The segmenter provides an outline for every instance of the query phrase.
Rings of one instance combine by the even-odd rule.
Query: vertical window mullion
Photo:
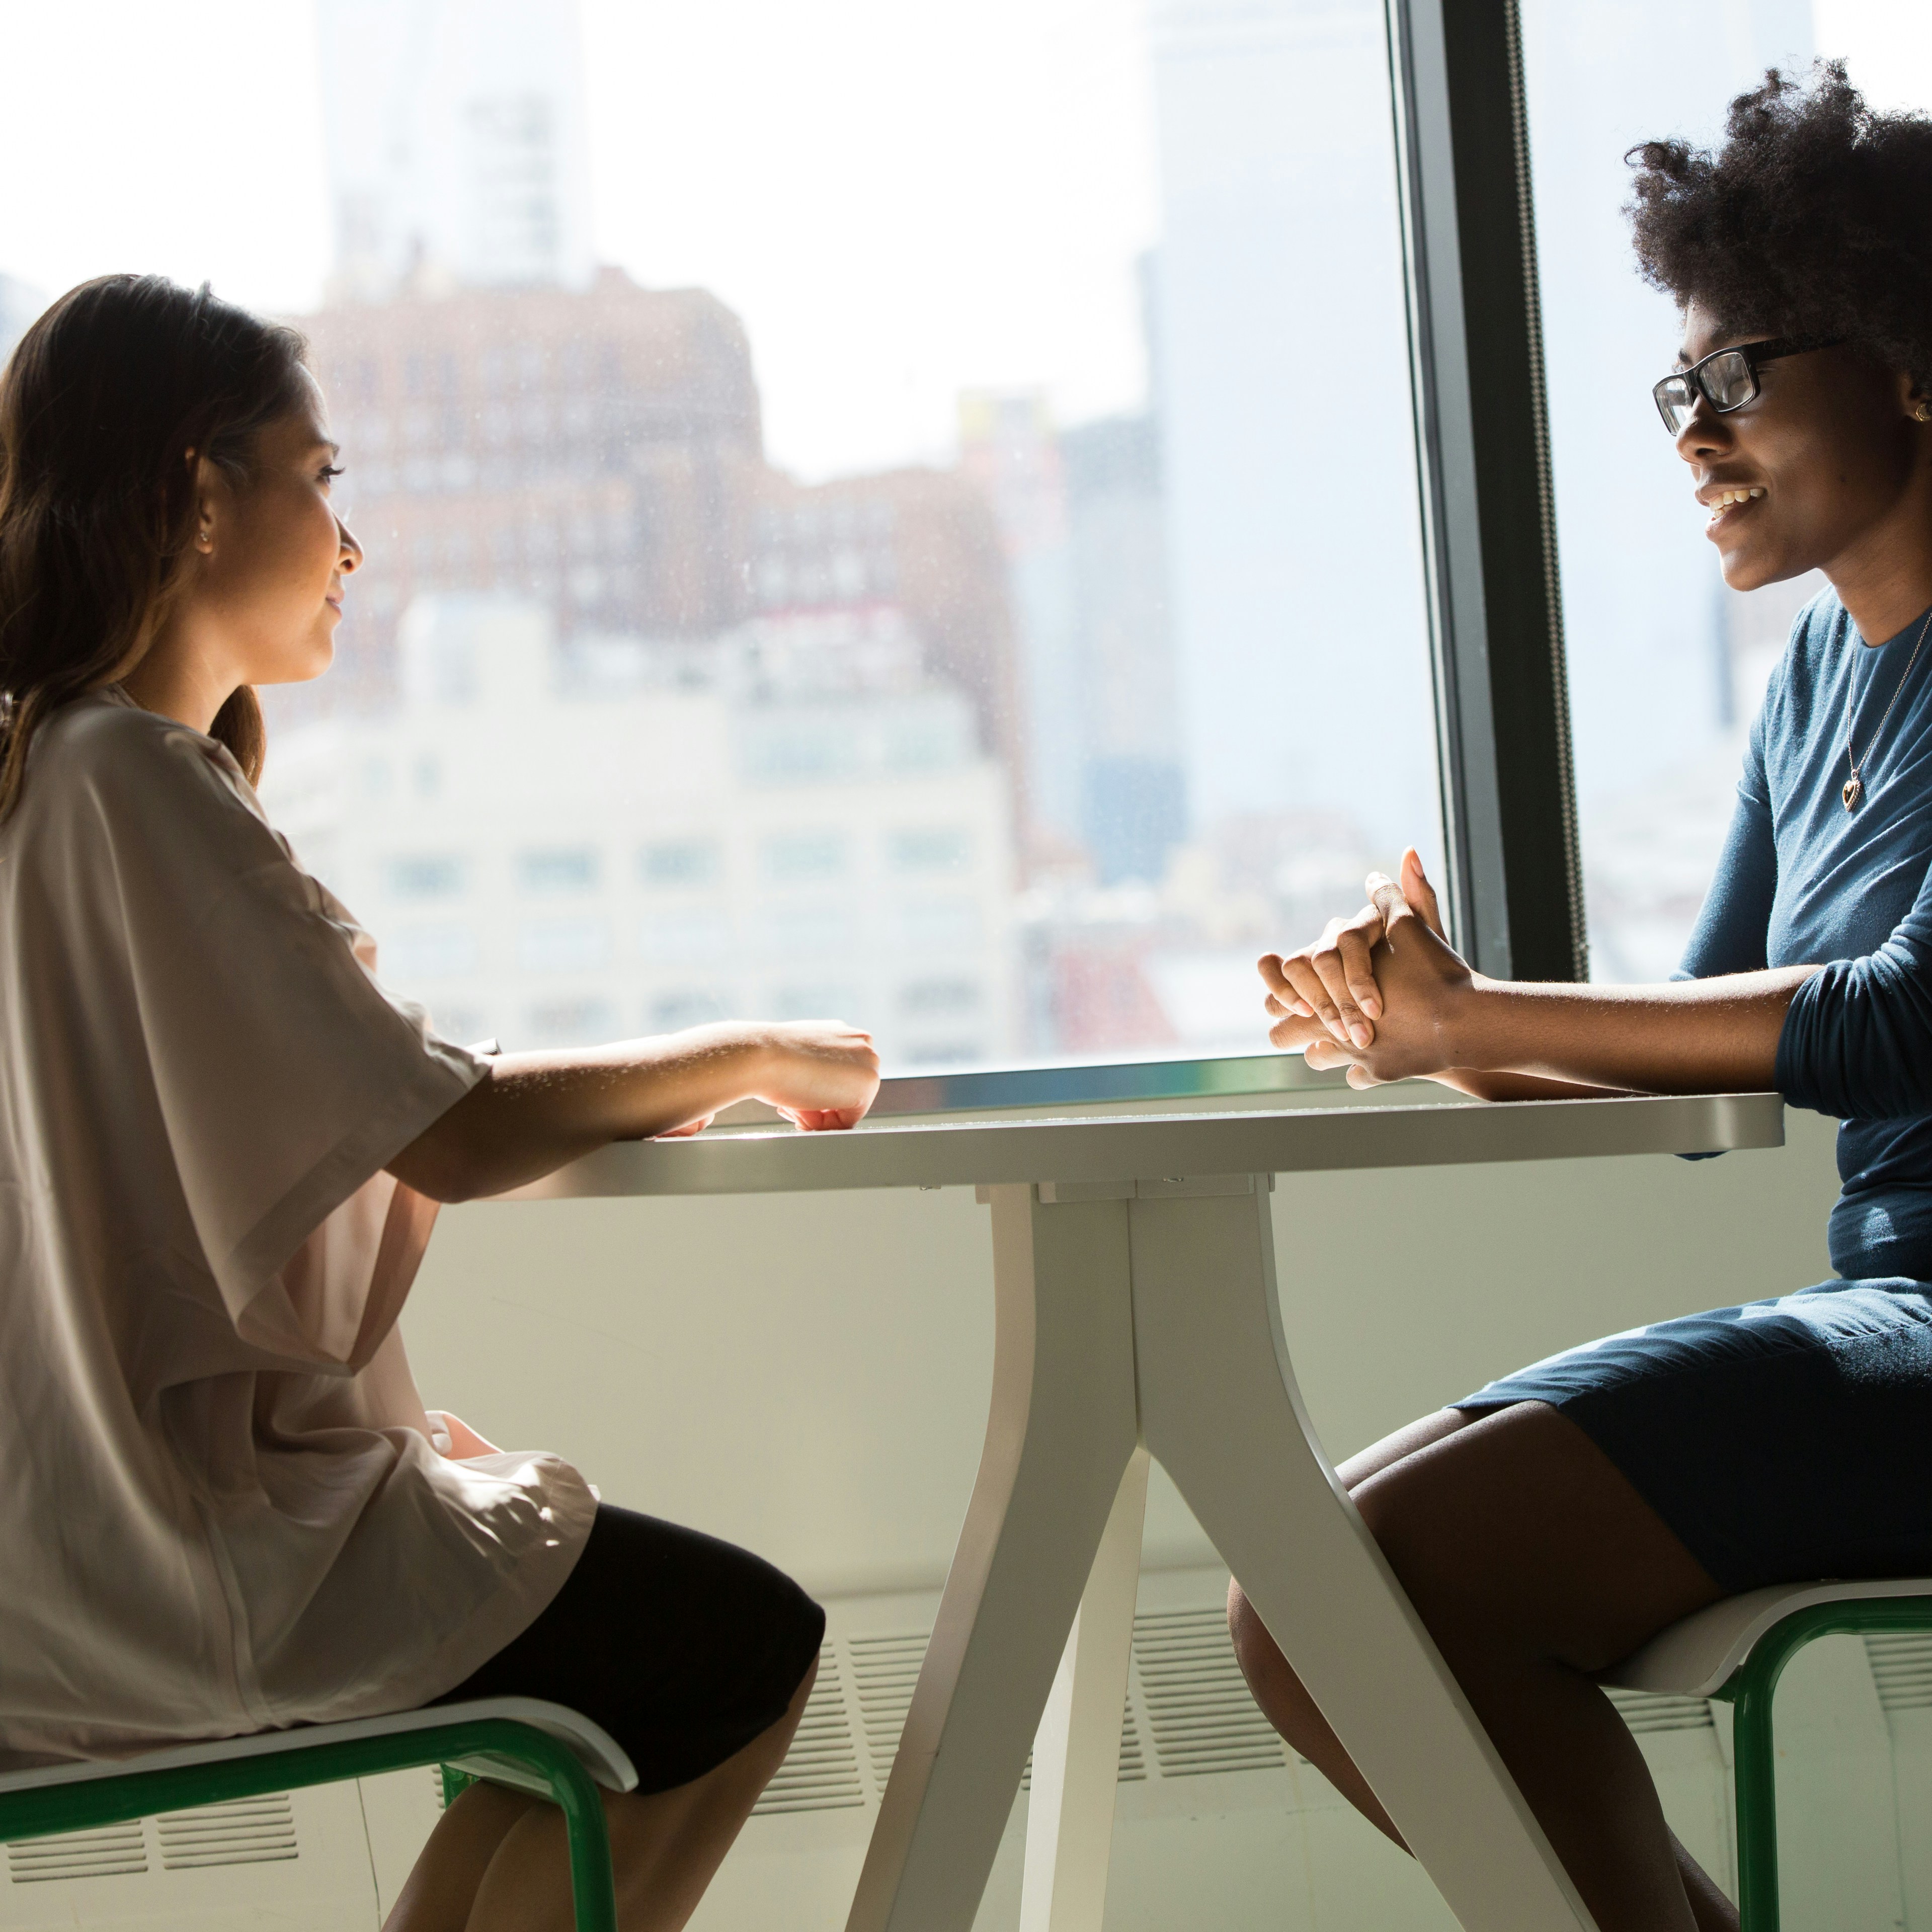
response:
[[[1515,0],[1387,0],[1437,710],[1450,911],[1455,939],[1480,970],[1502,977],[1571,980],[1588,976],[1519,27]]]

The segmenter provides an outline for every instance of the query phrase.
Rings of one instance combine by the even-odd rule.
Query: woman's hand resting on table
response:
[[[1503,1101],[1600,1097],[1631,1094],[1760,1091],[1772,1084],[1781,1028],[1792,994],[1816,967],[1787,967],[1652,986],[1498,981],[1474,972],[1447,943],[1436,897],[1413,850],[1404,854],[1400,884],[1377,873],[1367,880],[1371,902],[1350,919],[1332,921],[1319,941],[1286,956],[1269,954],[1259,961],[1274,1045],[1303,1051],[1312,1070],[1346,1069],[1349,1084],[1359,1088],[1404,1078],[1430,1077],[1479,1100]]]
[[[812,1021],[773,1024],[764,1028],[766,1066],[760,1076],[753,1096],[764,1101],[800,1130],[812,1132],[855,1127],[872,1105],[879,1084],[879,1058],[869,1034],[837,1021]]]
[[[1304,1050],[1308,1066],[1318,1071],[1346,1066],[1352,1087],[1443,1073],[1456,1066],[1454,1022],[1476,977],[1446,940],[1437,898],[1412,848],[1404,854],[1400,884],[1378,872],[1368,877],[1370,903],[1349,919],[1331,920],[1319,940],[1292,954],[1264,956],[1258,965],[1266,986],[1270,1042],[1279,1048]]]
[[[840,1130],[855,1126],[872,1105],[879,1084],[879,1059],[869,1034],[836,1020],[728,1024],[714,1030],[748,1057],[748,1097],[763,1101],[802,1131]],[[654,1133],[656,1139],[686,1138],[704,1131],[715,1118],[716,1108]]]

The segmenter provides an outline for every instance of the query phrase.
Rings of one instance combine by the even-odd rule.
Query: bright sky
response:
[[[708,286],[748,323],[774,456],[812,475],[946,452],[959,389],[986,386],[1042,387],[1065,421],[1137,401],[1144,386],[1133,264],[1158,229],[1143,0],[584,0],[599,251],[651,284]],[[136,0],[0,0],[0,268],[50,292],[110,268],[158,268],[263,308],[298,311],[316,302],[327,264],[328,226],[310,0],[196,0],[190,8]],[[1820,46],[1844,55],[1876,103],[1932,105],[1932,9],[1922,0],[1816,0]]]

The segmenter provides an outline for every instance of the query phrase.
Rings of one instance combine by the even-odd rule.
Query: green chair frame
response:
[[[1616,1688],[1720,1700],[1732,1706],[1738,1902],[1742,1932],[1779,1932],[1780,1923],[1773,1706],[1779,1679],[1798,1652],[1824,1636],[1932,1631],[1932,1577],[1801,1582],[1768,1586],[1714,1604],[1661,1631],[1640,1650],[1602,1675],[1601,1682]]]
[[[1775,1690],[1782,1672],[1799,1651],[1820,1638],[1833,1635],[1932,1631],[1932,1595],[1847,1598],[1809,1604],[1777,1622],[1756,1641],[1746,1659],[1712,1695],[1732,1706],[1738,1904],[1743,1932],[1780,1932],[1773,1709]]]
[[[160,1814],[404,1769],[442,1766],[447,1798],[474,1778],[498,1783],[556,1804],[566,1822],[576,1932],[619,1932],[610,1850],[599,1786],[583,1762],[564,1742],[533,1724],[505,1717],[486,1716],[382,1733],[299,1742],[301,1731],[290,1732],[287,1745],[260,1750],[259,1737],[229,1741],[252,1747],[245,1755],[220,1756],[220,1745],[198,1748],[195,1762],[175,1762],[142,1770],[137,1759],[124,1771],[66,1778],[0,1791],[0,1843],[106,1826]],[[365,1732],[360,1724],[317,1727],[323,1730]],[[177,1761],[188,1753],[156,1754]]]

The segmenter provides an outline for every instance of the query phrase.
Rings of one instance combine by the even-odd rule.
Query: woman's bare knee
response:
[[[1237,1582],[1232,1582],[1228,1600],[1228,1629],[1237,1659],[1256,1702],[1282,1735],[1301,1749],[1312,1727],[1324,1723],[1308,1694]]]
[[[1608,1666],[1662,1628],[1721,1594],[1715,1583],[1608,1457],[1573,1423],[1546,1404],[1523,1403],[1483,1416],[1472,1426],[1390,1467],[1352,1493],[1358,1510],[1423,1618],[1438,1640],[1460,1627],[1591,1672]]]

